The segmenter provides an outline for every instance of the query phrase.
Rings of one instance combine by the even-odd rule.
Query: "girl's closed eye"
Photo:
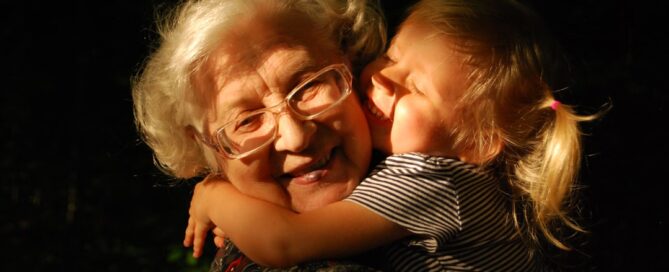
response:
[[[384,60],[391,63],[396,63],[397,61],[387,53],[384,53],[382,56],[383,60]]]
[[[423,90],[417,82],[411,77],[410,76],[407,80],[406,85],[408,90],[412,93],[423,95],[426,94],[421,90]]]

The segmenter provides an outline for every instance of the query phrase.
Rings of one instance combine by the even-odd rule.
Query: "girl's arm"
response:
[[[275,267],[286,267],[310,260],[334,258],[353,255],[391,242],[409,235],[408,231],[359,205],[348,201],[340,201],[312,211],[299,214],[277,205],[247,196],[239,192],[228,182],[215,181],[213,182],[202,182],[196,186],[190,210],[191,217],[185,240],[186,245],[195,238],[196,247],[202,243],[208,230],[215,225],[222,229],[229,238],[250,258],[260,264]]]

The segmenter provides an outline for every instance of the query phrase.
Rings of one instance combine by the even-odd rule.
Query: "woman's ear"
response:
[[[202,137],[202,135],[191,125],[189,125],[184,128],[183,132],[185,136],[193,140],[193,142],[197,146],[193,148],[202,148],[202,155],[203,163],[209,166],[205,168],[207,168],[210,175],[220,175],[225,179],[221,169],[222,165],[223,159],[218,152],[213,151],[211,143],[207,142],[207,139]]]
[[[203,180],[203,181],[208,182],[227,181],[225,182],[229,181],[225,174],[221,172],[217,172],[219,173],[211,173],[206,176]]]
[[[196,129],[193,126],[189,125],[185,127],[184,132],[186,135],[188,137],[195,141],[196,141],[198,137],[198,133]]]
[[[189,125],[184,128],[184,132],[186,136],[187,137],[191,139],[197,143],[198,141],[202,144],[210,146],[214,146],[213,145],[209,140],[209,138],[203,136],[203,134],[197,131],[197,129],[191,125]],[[202,133],[207,133],[205,132],[204,132]]]

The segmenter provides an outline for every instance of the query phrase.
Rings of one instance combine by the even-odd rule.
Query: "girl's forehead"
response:
[[[408,19],[402,23],[398,30],[396,35],[393,38],[391,44],[399,47],[402,49],[409,46],[413,43],[418,42],[436,37],[440,34],[438,30],[430,24],[420,20],[412,19]]]

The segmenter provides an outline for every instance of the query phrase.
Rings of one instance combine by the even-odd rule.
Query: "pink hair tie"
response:
[[[553,100],[553,101],[550,106],[552,110],[556,110],[559,105],[562,104],[557,100]]]

